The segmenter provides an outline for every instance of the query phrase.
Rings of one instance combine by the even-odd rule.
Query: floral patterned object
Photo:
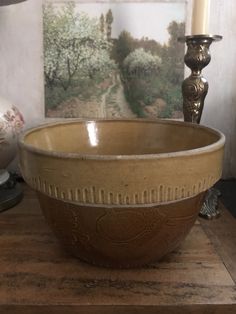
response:
[[[9,102],[4,99],[0,99],[0,169],[3,169],[7,167],[9,163],[13,160],[16,154],[17,146],[18,135],[20,134],[23,129],[24,125],[24,120],[22,115],[16,107]]]

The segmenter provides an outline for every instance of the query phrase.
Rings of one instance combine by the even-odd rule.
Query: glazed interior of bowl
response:
[[[220,138],[220,134],[214,130],[192,124],[169,121],[159,121],[141,120],[98,120],[96,121],[83,121],[56,123],[36,129],[28,133],[24,138],[24,143],[37,149],[50,152],[83,154],[88,155],[138,155],[155,154],[177,152],[201,148],[216,143]]]

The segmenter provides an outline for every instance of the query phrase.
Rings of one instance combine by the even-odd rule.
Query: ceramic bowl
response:
[[[203,202],[205,192],[221,177],[223,152],[225,139],[223,134],[215,130],[202,126],[183,122],[139,119],[141,120],[92,120],[86,121],[76,120],[51,123],[26,131],[20,141],[20,164],[25,181],[36,190],[46,219],[63,246],[74,255],[85,261],[98,265],[110,267],[135,267],[156,261],[175,248],[189,232],[197,217]]]

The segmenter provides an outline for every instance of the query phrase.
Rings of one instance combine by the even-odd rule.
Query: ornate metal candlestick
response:
[[[180,37],[180,41],[186,42],[187,46],[187,52],[184,59],[185,63],[191,70],[191,75],[183,81],[182,88],[183,100],[183,104],[184,120],[188,122],[200,123],[200,121],[204,104],[204,101],[208,91],[208,83],[201,73],[202,69],[210,63],[211,57],[209,49],[212,42],[221,40],[223,36],[215,35],[194,35],[181,38]]]
[[[202,113],[204,105],[204,101],[208,91],[208,84],[207,80],[203,77],[201,73],[202,69],[210,63],[211,57],[209,49],[212,42],[221,40],[223,36],[217,35],[194,35],[190,36],[186,36],[179,39],[181,42],[185,42],[187,45],[187,51],[184,59],[185,63],[191,70],[191,75],[183,81],[182,88],[184,121],[196,123],[200,123]],[[219,191],[213,188],[208,191],[204,204],[200,212],[200,216],[205,217],[203,218],[211,219],[219,216],[219,212],[217,208],[217,199],[219,195]]]

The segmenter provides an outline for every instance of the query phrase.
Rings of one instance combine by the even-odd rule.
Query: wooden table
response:
[[[207,229],[207,224],[215,222],[196,223],[188,237],[179,249],[167,256],[162,262],[151,265],[142,269],[126,270],[114,270],[98,268],[79,261],[69,256],[61,249],[44,220],[34,193],[29,189],[25,187],[25,198],[19,205],[12,209],[0,214],[0,314],[14,313],[29,314],[39,313],[48,314],[100,313],[105,314],[120,313],[165,313],[236,313],[236,287],[232,273],[226,269],[226,265],[215,249],[213,242],[214,235],[207,236],[203,229]]]

